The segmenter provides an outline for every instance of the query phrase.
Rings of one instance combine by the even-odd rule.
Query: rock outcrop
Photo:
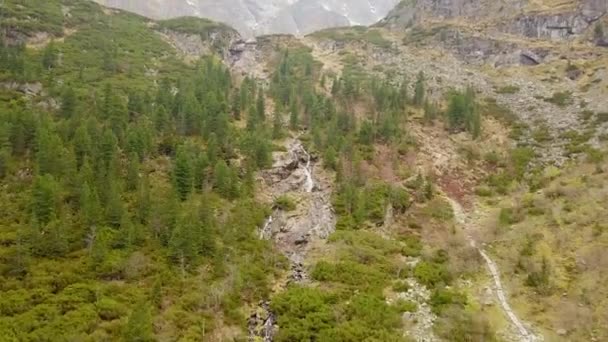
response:
[[[529,38],[551,39],[560,40],[584,34],[594,23],[608,12],[608,5],[606,1],[600,0],[580,0],[570,3],[557,5],[553,4],[523,0],[490,1],[486,0],[425,0],[409,1],[403,2],[387,15],[381,23],[394,28],[407,27],[429,21],[440,21],[448,19],[463,19],[472,25],[481,24],[487,29],[494,29],[504,33],[519,35]]]

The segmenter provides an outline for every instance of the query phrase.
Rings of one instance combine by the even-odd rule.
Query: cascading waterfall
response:
[[[293,241],[294,245],[281,251],[288,256],[291,263],[291,273],[290,282],[301,283],[305,282],[308,277],[305,271],[303,246],[307,244],[307,240],[310,235],[318,234],[321,238],[326,238],[327,234],[320,234],[318,229],[320,225],[316,220],[320,218],[331,225],[334,224],[331,216],[324,215],[324,211],[328,206],[322,193],[318,192],[313,194],[316,185],[313,176],[314,167],[311,155],[304,147],[297,136],[289,145],[289,154],[294,163],[295,169],[302,172],[305,178],[303,183],[299,184],[297,189],[302,193],[312,194],[313,195],[304,197],[310,202],[312,212],[308,215],[315,217],[308,225],[302,225],[298,227],[306,227],[303,237]],[[258,304],[258,310],[250,316],[249,329],[249,341],[259,341],[270,342],[274,341],[276,318],[270,309],[269,302],[265,301]],[[277,239],[273,231],[273,226],[283,224],[282,213],[276,209],[265,221],[259,232],[259,238],[264,240]],[[302,215],[299,220],[310,220],[310,216]],[[278,242],[282,233],[279,233]],[[282,194],[283,190],[277,193]],[[292,174],[294,169],[290,169]]]
[[[313,191],[314,187],[314,181],[312,176],[311,157],[310,155],[302,145],[302,150],[304,153],[307,159],[305,167],[304,166],[304,171],[306,176],[305,189],[307,193],[311,193]]]
[[[267,219],[263,227],[260,231],[260,233],[259,238],[265,240],[269,239],[271,238],[270,233],[271,233],[270,229],[273,222],[273,215],[270,215]]]

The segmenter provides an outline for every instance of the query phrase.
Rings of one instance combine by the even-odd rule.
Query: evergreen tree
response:
[[[176,155],[173,172],[174,183],[178,195],[181,200],[184,201],[192,191],[193,183],[193,172],[192,167],[190,162],[191,156],[182,145],[178,150]]]
[[[77,167],[80,169],[83,164],[86,157],[91,157],[93,152],[93,142],[85,125],[80,125],[76,130],[72,142],[73,147],[74,145]]]
[[[424,103],[426,94],[425,81],[425,76],[423,71],[420,71],[417,77],[417,78],[414,91],[414,97],[413,101],[416,106],[422,106]]]
[[[241,97],[240,93],[235,91],[232,95],[231,104],[231,109],[232,115],[234,120],[238,120],[237,121],[241,119],[241,113],[242,109],[241,105],[241,101],[242,95]]]
[[[403,111],[409,101],[409,99],[408,84],[406,79],[404,79],[401,84],[399,91],[400,107]]]
[[[43,52],[42,59],[42,65],[45,69],[49,70],[57,66],[58,57],[58,53],[53,40],[51,40],[51,41],[45,48]]]
[[[229,198],[231,197],[233,187],[232,182],[230,169],[224,160],[219,160],[215,166],[214,171],[214,189],[216,189],[218,193],[224,197]]]
[[[139,180],[136,201],[136,217],[139,223],[144,225],[148,223],[151,211],[150,185],[148,177],[145,173]]]
[[[99,198],[96,190],[91,187],[88,183],[85,183],[82,188],[81,192],[80,201],[80,210],[82,214],[85,224],[90,227],[95,226],[100,222],[102,215],[102,210]]]
[[[62,218],[55,218],[44,224],[33,224],[35,231],[33,238],[32,236],[33,248],[33,252],[36,256],[43,257],[59,257],[64,255],[68,251],[67,231],[68,231],[67,227],[70,223],[65,218],[61,217]]]
[[[46,174],[50,174],[56,177],[60,177],[62,173],[62,162],[61,160],[62,156],[63,144],[59,136],[49,129],[45,123],[38,129],[36,158],[38,169],[38,173],[42,175]]]
[[[199,236],[197,236],[198,226],[199,222],[193,219],[191,214],[186,217],[180,219],[172,233],[169,243],[169,249],[171,258],[175,264],[179,266],[182,270],[184,272],[195,262],[199,254],[199,247],[197,243]]]
[[[264,122],[266,118],[266,114],[264,93],[261,89],[258,93],[258,97],[256,103],[256,112],[260,122]]]
[[[5,148],[0,148],[0,180],[2,180],[9,172],[11,156],[10,158],[10,152]]]
[[[77,99],[76,94],[72,87],[68,86],[63,90],[61,97],[61,113],[62,117],[67,118],[72,118],[76,111]]]
[[[57,211],[59,200],[59,185],[52,176],[47,174],[47,175],[38,176],[35,181],[32,191],[32,211],[38,223],[45,225],[49,223],[57,213]]]
[[[125,210],[124,204],[119,187],[118,183],[114,180],[110,180],[110,184],[108,184],[108,190],[106,206],[106,221],[109,226],[115,228],[119,227],[122,221]]]
[[[126,176],[126,187],[128,191],[132,191],[137,189],[139,182],[139,175],[140,169],[139,156],[135,153],[130,153],[128,160],[128,164]]]
[[[276,140],[276,139],[280,139],[283,135],[283,124],[282,115],[278,112],[280,111],[275,111],[274,115],[273,116],[273,121],[272,138]]]
[[[299,123],[299,110],[298,105],[296,100],[295,99],[291,101],[290,106],[290,119],[289,124],[290,122],[290,128],[295,131],[298,127]]]

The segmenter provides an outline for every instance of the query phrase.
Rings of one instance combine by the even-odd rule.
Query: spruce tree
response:
[[[51,175],[45,174],[47,175],[38,176],[35,181],[32,191],[32,211],[36,219],[40,224],[44,225],[50,222],[53,217],[57,214],[57,209],[59,201],[59,185]]]
[[[224,160],[219,160],[215,166],[214,171],[214,187],[220,195],[227,198],[231,197],[232,190],[231,177],[231,173],[230,169]]]
[[[173,175],[174,180],[175,188],[180,199],[184,201],[192,191],[193,183],[193,172],[192,167],[190,161],[191,157],[183,145],[178,150],[176,156],[174,164]]]
[[[128,160],[126,176],[126,190],[131,191],[136,190],[139,182],[140,165],[139,160],[139,156],[133,151],[129,156]]]
[[[417,77],[417,78],[414,91],[414,97],[413,101],[416,106],[422,106],[424,103],[426,94],[425,81],[425,76],[423,71],[420,71]]]
[[[58,58],[58,53],[53,40],[51,40],[51,41],[45,48],[43,52],[42,59],[42,65],[45,69],[49,70],[55,67],[56,67]]]
[[[71,118],[75,115],[77,103],[77,99],[76,94],[72,87],[68,86],[63,90],[61,97],[61,113],[62,117],[67,119]]]
[[[258,97],[256,103],[256,110],[257,116],[260,122],[264,122],[266,118],[266,114],[265,112],[266,110],[264,93],[261,89],[258,93]]]
[[[92,227],[97,225],[100,223],[103,211],[101,205],[97,191],[88,183],[84,183],[81,192],[80,201],[80,212],[82,216],[84,222],[88,227]]]

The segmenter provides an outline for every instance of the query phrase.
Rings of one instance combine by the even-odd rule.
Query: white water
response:
[[[273,215],[269,216],[260,232],[259,238],[262,239],[269,239],[270,237],[269,233],[270,233],[271,224],[273,223]]]
[[[304,147],[302,147],[302,150],[306,156],[307,160],[306,164],[304,168],[305,176],[306,174],[305,190],[307,193],[311,193],[313,191],[314,187],[314,181],[312,175],[311,161],[311,157],[309,153],[306,151]]]
[[[519,333],[520,341],[525,342],[529,342],[542,341],[542,337],[538,337],[529,332],[514,312],[509,303],[503,286],[500,277],[499,269],[497,265],[489,256],[482,247],[477,246],[477,244],[467,231],[466,235],[470,245],[478,251],[484,260],[494,281],[497,297],[503,310],[511,322],[515,327]],[[453,209],[455,218],[457,222],[466,232],[466,219],[461,205],[451,198],[447,198]]]

